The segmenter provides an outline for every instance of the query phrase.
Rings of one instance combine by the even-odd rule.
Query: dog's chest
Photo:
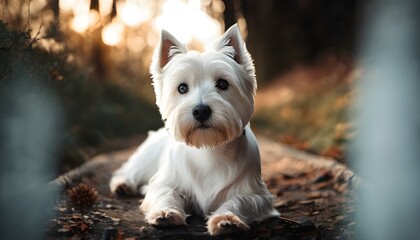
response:
[[[185,193],[189,199],[190,204],[194,206],[194,208],[206,215],[214,211],[224,202],[234,194],[235,189],[233,183],[235,182],[237,170],[235,165],[231,164],[226,164],[227,161],[226,156],[218,156],[218,159],[213,156],[203,154],[187,161],[185,167],[187,168],[184,175],[186,180],[184,186]]]

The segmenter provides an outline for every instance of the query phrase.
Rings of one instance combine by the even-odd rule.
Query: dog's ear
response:
[[[152,63],[150,67],[150,72],[152,75],[153,80],[153,84],[156,96],[156,105],[160,106],[162,90],[163,86],[163,72],[162,70],[177,54],[186,53],[185,47],[173,36],[168,32],[162,29],[160,41],[154,52]]]
[[[218,51],[223,53],[235,60],[237,63],[241,64],[245,64],[249,62],[250,61],[252,61],[246,48],[239,29],[237,24],[235,24],[229,28],[223,35],[219,41],[217,48]]]
[[[162,68],[176,55],[180,53],[186,53],[186,50],[183,44],[182,44],[172,35],[168,32],[162,29],[160,42],[156,50],[155,55],[154,61],[158,61],[157,64],[160,68]]]

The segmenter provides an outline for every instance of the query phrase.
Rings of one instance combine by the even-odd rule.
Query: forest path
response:
[[[355,223],[353,218],[356,198],[352,189],[362,184],[360,178],[345,166],[334,160],[305,153],[275,142],[259,135],[258,138],[262,162],[262,171],[263,177],[271,193],[275,196],[274,205],[282,214],[280,218],[273,218],[258,224],[254,224],[248,233],[229,237],[236,239],[353,239]],[[111,195],[109,189],[108,184],[112,171],[118,168],[130,155],[136,148],[126,150],[100,155],[95,157],[83,165],[57,178],[52,184],[68,189],[82,183],[88,184],[96,189],[99,194],[99,200],[92,209],[81,212],[70,205],[67,195],[67,191],[63,191],[58,200],[54,209],[55,217],[51,220],[47,231],[48,239],[66,239],[70,238],[79,239],[227,239],[223,237],[212,237],[206,234],[205,222],[203,218],[192,216],[187,219],[188,227],[160,228],[151,227],[144,221],[144,217],[137,208],[142,197],[119,198]]]

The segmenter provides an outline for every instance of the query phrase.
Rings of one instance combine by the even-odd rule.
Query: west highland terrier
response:
[[[261,172],[259,151],[255,136],[249,126],[249,122],[254,110],[254,97],[257,86],[253,62],[246,48],[236,24],[228,29],[212,49],[203,52],[189,51],[174,37],[166,31],[162,31],[160,43],[155,51],[151,67],[151,71],[156,99],[165,127],[155,132],[151,132],[145,141],[121,168],[116,171],[110,183],[111,192],[118,194],[145,194],[145,198],[140,207],[148,223],[156,226],[185,225],[189,212],[207,217],[208,232],[212,235],[224,235],[234,230],[247,231],[251,222],[260,221],[266,218],[279,215],[272,205],[272,198],[261,177]]]

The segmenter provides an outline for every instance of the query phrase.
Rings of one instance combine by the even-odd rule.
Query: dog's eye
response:
[[[189,89],[187,84],[183,83],[181,83],[178,87],[178,91],[180,94],[184,94],[188,92]]]
[[[216,87],[222,90],[226,90],[229,86],[229,84],[226,80],[222,79],[220,79],[216,81]]]

